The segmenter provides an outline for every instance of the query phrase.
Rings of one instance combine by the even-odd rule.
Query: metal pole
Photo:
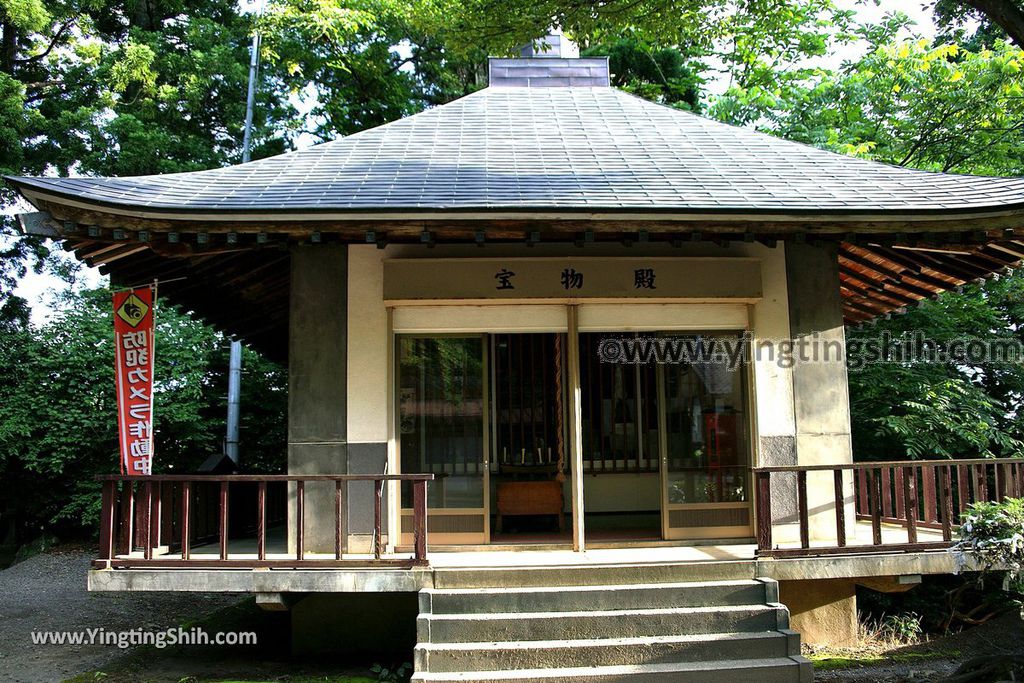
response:
[[[243,163],[250,161],[251,157],[251,145],[252,127],[254,112],[254,105],[259,62],[259,53],[261,37],[258,31],[254,31],[251,48],[248,80],[246,113],[243,140],[242,159]],[[256,17],[262,16],[264,9],[264,1],[260,0],[257,6]]]
[[[240,340],[232,340],[230,346],[228,384],[228,404],[225,449],[225,453],[237,467],[239,463],[238,445],[239,441],[240,389],[242,358],[242,348]],[[242,162],[248,162],[251,158],[251,145],[255,98],[259,62],[260,34],[257,30],[253,36],[251,49],[248,80],[246,112],[243,139]],[[261,0],[257,7],[257,18],[263,14],[264,4]]]
[[[239,463],[239,454],[238,450],[239,436],[240,401],[240,391],[242,356],[242,347],[240,341],[232,340],[230,347],[228,385],[227,431],[225,446],[225,453],[237,467]]]

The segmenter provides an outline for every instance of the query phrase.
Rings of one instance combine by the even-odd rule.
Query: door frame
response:
[[[683,334],[722,332],[742,332],[750,330],[749,307],[744,304],[671,304],[625,300],[619,301],[493,305],[434,303],[430,306],[401,306],[412,311],[416,323],[411,329],[395,331],[395,306],[387,306],[387,335],[389,342],[388,460],[391,471],[401,472],[397,375],[399,359],[397,345],[400,336],[481,338],[483,359],[483,439],[484,531],[480,543],[487,545],[491,543],[490,504],[491,416],[491,364],[489,335],[493,333],[561,333],[566,335],[566,359],[568,439],[568,455],[570,459],[571,519],[574,551],[586,549],[585,519],[579,336],[581,316],[595,319],[585,326],[585,331],[609,334],[636,332],[676,332]],[[656,374],[658,403],[660,512],[662,540],[695,540],[721,538],[722,531],[733,527],[711,527],[715,532],[682,536],[672,533],[669,514],[675,508],[667,501],[668,455],[664,367],[658,366]],[[564,327],[547,323],[519,326],[492,322],[513,308],[520,313],[535,306],[544,307],[549,315],[555,306],[564,310]],[[753,466],[755,455],[756,421],[754,397],[754,376],[748,357],[744,373],[747,429],[750,437],[746,450],[749,464]],[[401,534],[400,519],[406,512],[401,506],[401,496],[396,486],[389,492],[389,512],[389,532],[405,546],[411,535]],[[599,323],[615,308],[628,305],[633,314],[626,317],[636,324],[613,326]],[[690,504],[684,507],[748,507],[751,511],[750,535],[754,532],[752,514],[755,492],[747,481],[747,501],[741,504],[731,503]],[[667,325],[661,312],[670,306],[680,319]],[[699,320],[708,313],[718,320],[711,323]],[[448,313],[456,313],[459,322],[451,325]],[[495,308],[494,312],[481,309]]]
[[[742,539],[751,538],[754,533],[754,488],[749,478],[746,482],[746,500],[741,502],[722,502],[671,504],[668,498],[668,480],[669,474],[668,459],[667,406],[665,366],[658,364],[656,371],[658,384],[660,459],[660,472],[662,500],[661,515],[663,540],[673,540]],[[691,531],[684,532],[671,526],[671,512],[680,510],[742,509],[747,508],[749,523],[744,526],[693,527]],[[749,438],[745,449],[748,469],[754,466],[756,425],[752,385],[754,380],[749,347],[740,371],[743,378],[742,396],[745,404],[745,424]],[[712,330],[679,331],[680,334],[695,334],[715,332],[724,333],[742,333],[747,330],[738,329]]]
[[[399,366],[401,360],[398,346],[401,338],[435,339],[442,338],[479,339],[481,347],[482,397],[481,463],[482,471],[482,508],[440,508],[449,516],[466,516],[482,514],[482,532],[432,532],[428,533],[428,539],[442,537],[441,541],[433,541],[442,545],[473,545],[490,543],[490,355],[487,332],[431,332],[394,333],[393,318],[389,315],[389,336],[392,359],[389,364],[391,401],[390,402],[389,429],[392,435],[388,444],[393,443],[394,456],[389,458],[395,472],[401,474],[400,421],[401,417],[397,402],[401,400],[398,390]],[[401,546],[411,546],[413,541],[412,532],[403,533],[401,520],[412,518],[413,510],[402,506],[400,484],[393,487],[389,500],[389,511],[394,513],[388,516],[397,520],[395,535]]]

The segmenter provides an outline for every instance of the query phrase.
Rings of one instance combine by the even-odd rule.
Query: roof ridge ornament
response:
[[[549,28],[547,34],[532,41],[521,48],[520,53],[520,58],[552,58],[575,59],[579,58],[580,54],[578,45],[564,34],[560,28],[554,26]]]
[[[502,58],[490,57],[489,62],[489,86],[494,87],[610,87],[608,57],[598,57],[580,58],[578,45],[562,33],[561,29],[552,26],[546,34],[521,48],[519,58]]]

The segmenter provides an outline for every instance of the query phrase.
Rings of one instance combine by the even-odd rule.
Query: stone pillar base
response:
[[[789,608],[791,617],[791,628],[801,633],[801,641],[808,644],[852,647],[858,643],[858,626],[855,585],[852,581],[845,579],[825,579],[819,580],[779,581],[780,601]]]

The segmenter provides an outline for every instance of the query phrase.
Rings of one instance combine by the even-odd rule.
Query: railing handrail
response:
[[[959,517],[975,502],[993,502],[1024,495],[1024,458],[974,458],[960,459],[884,461],[751,468],[756,490],[756,530],[759,555],[776,557],[820,555],[855,552],[916,551],[951,547]],[[796,488],[795,520],[799,530],[799,547],[780,547],[773,544],[774,515],[772,489],[773,480],[781,477]],[[819,525],[830,506],[835,519],[835,538],[818,539],[812,548],[810,520],[809,480],[814,482],[815,512]],[[848,543],[846,526],[849,518],[871,521],[871,544]],[[919,538],[919,528],[941,530],[941,541]],[[906,529],[906,543],[892,537],[893,525]],[[832,486],[825,484],[818,477],[810,478],[808,473],[831,473]],[[831,488],[830,505],[823,505],[821,498]],[[794,512],[779,510],[789,524]]]
[[[201,474],[191,474],[187,475],[96,475],[96,481],[137,482],[276,482],[359,481],[434,481],[435,474],[372,474],[340,475],[318,474],[314,475],[286,474],[211,475]]]
[[[892,467],[944,466],[955,465],[994,464],[1015,464],[1024,463],[1024,458],[975,458],[973,459],[944,459],[922,460],[882,461],[863,461],[852,463],[841,463],[818,465],[767,466],[750,468],[753,473],[768,472],[804,472],[869,469]]]
[[[352,566],[427,566],[427,486],[435,478],[433,474],[381,474],[296,474],[212,475],[192,474],[153,475],[101,475],[96,477],[102,484],[99,559],[94,562],[96,568],[149,567],[235,566],[248,568]],[[389,482],[410,483],[413,502],[412,528],[413,552],[412,559],[384,558],[384,498]],[[354,557],[349,551],[349,488],[354,481],[365,487],[372,482],[373,522],[370,551],[372,559]],[[209,512],[209,506],[197,494],[209,495],[216,492],[218,554],[202,557],[192,556],[192,503]],[[239,495],[244,499],[255,491],[255,559],[248,550],[232,554],[230,528],[241,520],[229,512],[229,502]],[[278,557],[268,557],[267,548],[268,512],[269,490],[279,493],[288,488],[288,510],[285,522],[288,549]],[[317,516],[331,520],[334,532],[333,548],[318,548],[311,557],[305,552],[307,501],[317,504]],[[171,546],[180,538],[180,552],[171,554]],[[309,488],[318,491],[314,500],[307,497]],[[389,547],[399,544],[399,538],[389,538]],[[324,496],[322,489],[333,489],[333,497]],[[141,545],[142,558],[132,554]],[[322,515],[326,504],[329,516]],[[327,545],[321,538],[316,544]],[[231,486],[246,483],[254,486]]]

